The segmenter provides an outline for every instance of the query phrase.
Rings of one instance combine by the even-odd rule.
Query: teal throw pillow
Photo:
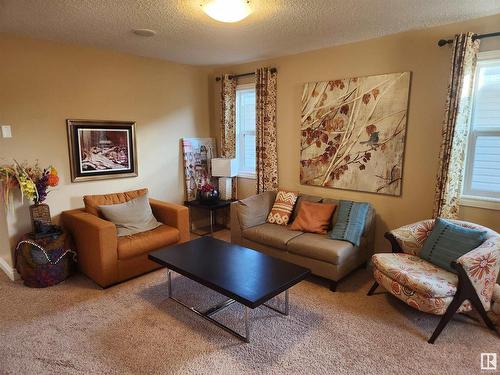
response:
[[[420,253],[420,257],[435,265],[452,272],[456,271],[451,267],[451,263],[470,251],[482,244],[486,239],[486,231],[462,227],[449,221],[440,218],[436,218],[434,227],[426,241]]]

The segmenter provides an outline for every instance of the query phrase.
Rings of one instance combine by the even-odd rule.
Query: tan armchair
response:
[[[473,307],[479,312],[489,329],[497,331],[486,313],[490,309],[494,286],[500,271],[500,235],[492,230],[482,226],[468,222],[456,220],[449,220],[460,226],[486,231],[487,239],[478,247],[465,254],[452,263],[454,273],[434,265],[419,257],[420,252],[429,234],[434,226],[434,220],[425,220],[387,232],[385,236],[391,243],[393,252],[375,254],[372,258],[375,282],[367,294],[371,296],[379,285],[383,286],[387,291],[410,306],[423,312],[443,316],[428,342],[433,343],[456,312],[469,312]]]
[[[80,270],[102,287],[107,287],[161,267],[148,259],[148,253],[162,247],[188,241],[190,236],[189,229],[189,213],[186,207],[179,205],[150,199],[150,204],[155,218],[163,224],[153,230],[129,236],[118,237],[115,224],[101,217],[96,206],[101,205],[122,203],[141,195],[147,193],[147,189],[143,189],[124,193],[88,196],[84,196],[85,208],[66,211],[61,214],[61,220],[62,224],[72,236],[78,255],[78,262]]]

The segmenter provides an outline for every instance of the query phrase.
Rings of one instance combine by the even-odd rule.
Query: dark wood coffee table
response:
[[[289,314],[289,288],[303,280],[306,276],[310,274],[310,270],[241,246],[232,244],[210,237],[203,237],[195,240],[154,251],[149,254],[149,259],[167,267],[168,287],[168,297],[245,342],[249,342],[250,336],[250,330],[248,318],[249,310],[263,305],[285,315]],[[230,298],[220,304],[202,312],[193,307],[187,305],[172,295],[172,286],[171,271],[174,271]],[[245,308],[244,320],[245,326],[245,336],[210,317],[235,302],[242,304]],[[286,294],[284,312],[265,303],[282,292]]]

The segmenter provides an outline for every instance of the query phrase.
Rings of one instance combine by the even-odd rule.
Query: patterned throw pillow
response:
[[[267,222],[286,226],[289,220],[293,209],[298,197],[298,192],[291,191],[279,190],[276,196],[274,204],[267,218]]]

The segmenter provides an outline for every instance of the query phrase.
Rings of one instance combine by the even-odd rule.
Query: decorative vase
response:
[[[37,232],[37,228],[39,228],[40,224],[47,225],[52,224],[49,206],[47,204],[39,203],[35,203],[29,207],[30,214],[32,227],[32,231],[35,235]]]
[[[206,191],[199,191],[198,194],[198,198],[201,204],[212,204],[218,201],[220,195],[218,190],[216,189],[212,189],[214,190]]]

